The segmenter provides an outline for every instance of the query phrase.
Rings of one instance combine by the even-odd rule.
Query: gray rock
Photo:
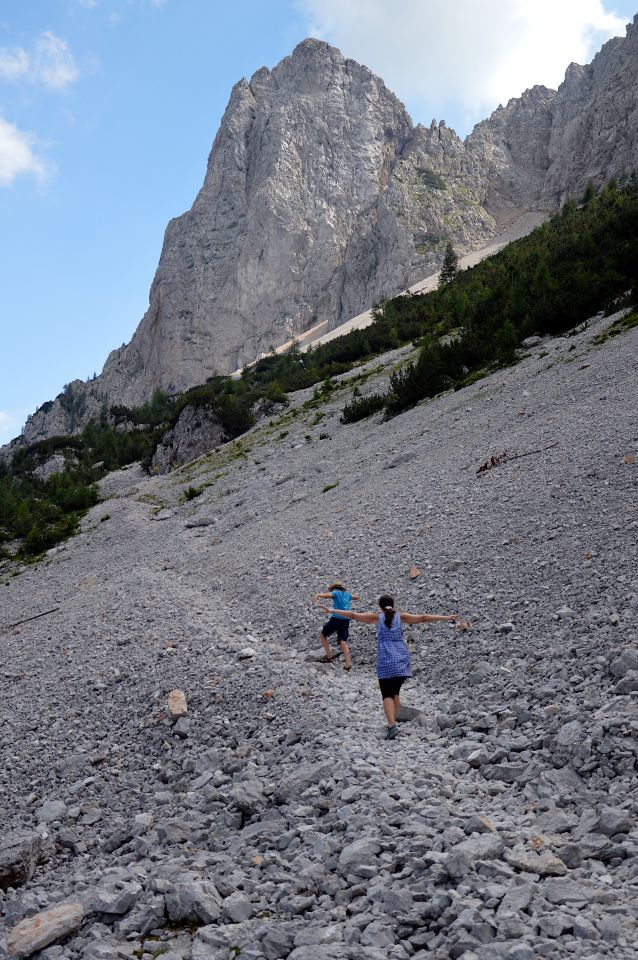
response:
[[[375,865],[378,855],[381,851],[381,847],[378,842],[370,838],[362,838],[352,842],[343,848],[339,856],[339,866],[342,871],[347,872],[352,868],[359,865]]]
[[[67,811],[67,806],[63,801],[57,800],[50,800],[43,803],[41,807],[36,812],[36,818],[39,823],[50,823],[54,821],[62,820],[66,817]]]
[[[96,890],[92,900],[93,911],[119,915],[127,913],[138,899],[142,891],[141,885],[134,881],[106,880]]]
[[[127,938],[135,933],[142,936],[157,928],[164,926],[165,918],[165,902],[162,894],[140,901],[133,906],[128,915],[117,923],[115,928],[120,938]]]
[[[253,908],[249,898],[238,892],[236,892],[223,900],[222,907],[222,916],[226,919],[234,923],[240,923],[250,919],[253,913]]]
[[[616,694],[625,695],[638,691],[638,670],[628,670],[624,677],[616,684],[614,689]]]
[[[625,810],[609,807],[603,807],[600,812],[596,827],[596,831],[604,834],[610,837],[616,834],[621,834],[628,833],[635,825],[635,821]]]
[[[566,864],[548,850],[526,850],[523,844],[516,844],[513,848],[505,851],[505,858],[508,863],[519,870],[538,874],[542,876],[563,876],[567,871]]]
[[[255,779],[241,781],[234,785],[231,794],[232,800],[236,807],[246,815],[251,816],[258,812],[264,806],[265,800],[262,782]]]
[[[173,726],[173,735],[181,739],[185,739],[189,736],[191,720],[187,717],[180,717]]]
[[[619,679],[623,677],[630,671],[638,671],[638,650],[631,648],[627,648],[617,657],[612,661],[609,668],[612,675]]]
[[[192,874],[183,874],[174,881],[170,883],[165,893],[166,910],[170,919],[176,921],[192,919],[197,919],[207,924],[217,922],[221,915],[222,898],[212,882],[200,879]]]
[[[36,833],[16,833],[5,836],[0,847],[0,890],[6,890],[10,887],[19,887],[32,877],[40,855],[42,843],[40,836]]]

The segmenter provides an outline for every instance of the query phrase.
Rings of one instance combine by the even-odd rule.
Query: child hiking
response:
[[[344,658],[344,669],[348,672],[351,668],[351,656],[348,644],[349,626],[349,621],[342,613],[349,610],[351,601],[359,599],[358,595],[349,593],[339,581],[334,581],[328,588],[328,592],[313,594],[312,603],[316,604],[318,599],[332,599],[333,608],[330,612],[330,618],[323,626],[320,637],[325,654],[325,661],[330,662],[334,659],[328,638],[336,632]],[[321,609],[329,609],[325,607]]]
[[[403,624],[412,624],[459,621],[462,628],[468,627],[466,623],[460,619],[459,615],[444,615],[399,613],[395,611],[393,598],[383,594],[379,599],[379,606],[382,612],[357,613],[350,611],[342,611],[341,616],[358,622],[377,625],[377,653],[376,670],[383,701],[383,707],[387,723],[385,739],[394,739],[397,735],[396,719],[400,708],[400,690],[405,679],[412,676],[410,655],[403,637]],[[321,606],[327,614],[334,615],[334,610]]]

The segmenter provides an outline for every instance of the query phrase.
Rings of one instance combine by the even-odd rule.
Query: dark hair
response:
[[[384,611],[385,617],[385,623],[388,628],[391,627],[395,614],[394,605],[394,599],[388,595],[382,595],[379,599],[379,606]]]

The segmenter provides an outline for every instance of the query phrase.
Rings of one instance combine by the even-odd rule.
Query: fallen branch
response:
[[[57,611],[61,608],[55,607],[33,616],[23,619],[11,624],[1,627],[0,628],[0,632],[6,632],[16,627],[40,618]]]
[[[509,460],[513,460],[518,459],[540,453],[558,446],[559,444],[559,440],[547,446],[536,450],[529,451],[524,453],[513,455],[507,458]]]
[[[512,461],[544,452],[559,445],[559,440],[547,446],[518,454],[510,455],[505,451],[501,454],[492,457],[477,469],[476,474],[480,475],[499,465],[500,463]]]

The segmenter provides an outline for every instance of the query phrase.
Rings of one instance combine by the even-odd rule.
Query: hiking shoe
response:
[[[385,739],[390,740],[395,739],[398,735],[398,731],[396,725],[386,728]]]

